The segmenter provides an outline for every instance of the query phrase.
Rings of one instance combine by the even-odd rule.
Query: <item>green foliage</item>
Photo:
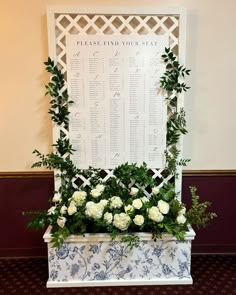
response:
[[[63,244],[66,239],[67,238],[68,238],[71,233],[70,232],[66,227],[62,228],[58,228],[56,232],[55,230],[52,235],[52,240],[51,240],[53,247],[60,248]]]
[[[25,211],[21,213],[25,216],[29,215],[30,216],[36,216],[30,220],[27,225],[27,229],[28,228],[32,227],[33,228],[37,231],[41,229],[44,229],[45,225],[46,218],[47,214],[47,211],[44,210],[40,211]]]
[[[167,131],[168,129],[167,136],[167,146],[175,144],[179,141],[180,136],[183,135],[187,134],[186,123],[185,117],[185,113],[183,108],[181,108],[179,112],[172,113],[169,117],[167,124]]]
[[[75,151],[72,147],[72,146],[69,141],[69,139],[59,139],[61,138],[57,139],[56,144],[53,144],[53,145],[61,156],[62,156],[67,153],[71,155]]]
[[[59,170],[63,173],[64,172],[66,172],[68,177],[70,176],[71,177],[75,176],[78,173],[80,173],[80,170],[76,168],[72,161],[67,158],[64,158],[60,155],[56,153],[50,153],[45,156],[46,155],[41,154],[38,150],[34,150],[33,153],[41,160],[37,162],[35,162],[32,166],[32,168],[39,167],[45,167],[50,170],[55,169],[55,170]]]
[[[129,235],[123,236],[121,240],[123,242],[127,243],[127,245],[130,249],[131,250],[136,247],[138,247],[139,243],[139,237],[131,234]]]
[[[172,49],[166,47],[165,52],[162,56],[163,59],[166,65],[166,71],[160,80],[160,84],[163,89],[167,90],[167,92],[171,92],[175,91],[176,93],[180,93],[190,88],[185,83],[180,81],[181,79],[185,78],[186,75],[189,75],[191,70],[187,69],[182,65],[178,62],[177,58],[171,50]],[[170,102],[171,101],[176,99],[175,95],[174,98],[169,98]]]
[[[177,58],[171,50],[170,48],[165,48],[165,52],[162,56],[163,60],[166,65],[166,71],[160,79],[160,87],[166,91],[167,95],[166,99],[169,106],[169,110],[167,126],[167,140],[166,161],[166,172],[175,176],[178,166],[185,166],[190,160],[185,160],[179,159],[180,152],[177,146],[181,136],[187,134],[185,112],[183,108],[178,109],[177,102],[177,95],[188,90],[190,88],[182,81],[186,76],[190,74],[190,70],[189,70],[178,62]]]
[[[130,164],[126,163],[121,165],[114,169],[113,173],[116,178],[127,187],[133,182],[134,183],[135,182],[139,184],[139,186],[148,185],[154,184],[153,183],[153,179],[148,173],[147,163],[143,163],[140,167],[135,164]]]
[[[200,202],[199,196],[197,195],[197,191],[196,187],[190,187],[191,194],[192,200],[192,204],[186,215],[188,220],[191,225],[195,225],[198,229],[202,227],[206,227],[210,220],[211,220],[217,217],[217,215],[216,214],[211,212],[207,212],[207,210],[211,204],[212,203],[208,201]]]
[[[47,91],[45,95],[49,94],[51,98],[50,102],[51,106],[48,112],[51,114],[51,118],[56,124],[61,125],[63,124],[67,125],[69,121],[68,114],[69,116],[68,105],[69,104],[73,103],[73,101],[69,100],[69,95],[68,97],[67,89],[65,89],[65,81],[64,76],[62,73],[54,63],[54,61],[49,58],[48,57],[48,61],[44,63],[46,66],[46,71],[52,75],[51,78],[50,82],[45,86]]]

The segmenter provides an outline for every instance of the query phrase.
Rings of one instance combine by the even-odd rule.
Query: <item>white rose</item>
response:
[[[184,207],[178,211],[178,215],[184,215],[186,212],[186,208]]]
[[[134,199],[132,203],[133,207],[136,209],[140,209],[143,205],[142,201],[139,199]]]
[[[169,204],[166,202],[162,200],[159,200],[158,203],[158,207],[161,213],[163,214],[167,214],[169,211]]]
[[[96,185],[96,189],[102,193],[104,191],[105,187],[105,186],[101,184],[97,184],[99,185]]]
[[[159,191],[158,187],[153,187],[152,189],[152,193],[156,195],[160,192]]]
[[[135,187],[131,187],[130,194],[132,196],[136,196],[139,190],[139,189]]]
[[[92,196],[92,197],[96,198],[100,196],[101,195],[101,191],[99,191],[99,190],[95,188],[96,189],[92,189],[90,193]]]
[[[108,200],[102,199],[102,201],[101,199],[99,203],[104,207],[108,204]]]
[[[77,212],[77,208],[74,202],[75,201],[71,201],[69,206],[67,210],[69,215],[72,215]]]
[[[66,222],[66,218],[62,216],[60,216],[59,218],[58,216],[57,223],[61,228],[63,228]]]
[[[120,197],[116,196],[113,196],[111,199],[110,209],[111,208],[121,208],[123,204],[123,203]]]
[[[63,205],[60,210],[60,212],[63,216],[67,211],[67,207],[64,205]]]
[[[111,224],[113,219],[113,217],[112,213],[106,212],[104,215],[104,220],[109,224]]]
[[[158,207],[154,206],[149,209],[148,210],[148,215],[149,219],[150,219],[156,222],[161,222],[164,218],[164,217],[159,210]]]
[[[134,210],[134,209],[132,205],[126,205],[128,206],[124,206],[124,209],[127,214],[128,211],[133,212]]]
[[[134,219],[133,220],[136,225],[141,226],[144,222],[144,217],[141,215],[136,215]]]
[[[142,202],[145,203],[149,201],[149,199],[145,196],[141,198]]]
[[[54,202],[61,202],[61,198],[60,194],[56,193],[55,195],[54,193],[54,196],[52,200]]]
[[[75,191],[72,196],[72,198],[75,202],[77,206],[81,206],[83,204],[86,199],[87,193],[84,191]]]
[[[183,215],[178,215],[176,219],[177,223],[180,224],[184,224],[186,221],[186,217]]]
[[[127,229],[128,229],[131,219],[130,218],[127,214],[123,213],[119,213],[121,214],[115,214],[114,217],[113,224],[114,226],[122,231],[126,230]]]
[[[55,211],[57,207],[55,206],[51,206],[53,207],[49,208],[47,212],[48,212],[47,215],[54,215],[55,213]]]

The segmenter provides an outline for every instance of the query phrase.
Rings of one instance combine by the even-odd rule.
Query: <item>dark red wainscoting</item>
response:
[[[1,210],[0,219],[1,228],[0,247],[0,256],[42,256],[46,255],[46,246],[45,246],[42,238],[43,232],[36,232],[31,229],[26,229],[26,225],[29,218],[22,215],[22,211],[45,209],[48,207],[48,199],[52,194],[54,188],[53,181],[53,177],[26,178],[22,177],[23,178],[0,178],[0,206]]]
[[[236,232],[235,228],[236,222],[235,223],[236,213],[236,176],[231,176],[223,175],[219,176],[187,176],[183,177],[183,202],[189,205],[190,199],[189,185],[190,186],[196,185],[198,189],[198,194],[202,200],[208,200],[212,202],[211,210],[216,213],[217,213],[218,217],[212,221],[207,228],[196,231],[196,237],[193,243],[193,252],[202,253],[236,253]]]

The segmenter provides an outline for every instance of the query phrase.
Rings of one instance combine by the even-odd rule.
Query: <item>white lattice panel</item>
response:
[[[108,8],[98,7],[94,8],[66,7],[61,7],[50,6],[48,9],[49,48],[49,56],[56,61],[58,66],[67,78],[66,51],[66,34],[85,34],[89,35],[93,34],[102,35],[139,35],[154,34],[159,35],[164,34],[168,34],[169,38],[169,46],[172,50],[179,58],[180,62],[184,62],[185,32],[185,10],[168,9],[156,10],[152,8],[114,8]],[[181,184],[182,180],[181,171],[179,167],[179,176],[176,180],[172,175],[165,175],[164,169],[151,169],[152,177],[158,181],[160,187],[169,180],[175,181],[177,191],[181,193]],[[68,130],[65,125],[60,128],[54,126],[53,135],[53,140],[55,143],[58,137],[68,138]],[[74,181],[74,186],[76,189],[78,183],[89,184],[89,180],[78,174]],[[104,170],[102,179],[106,180],[113,175],[111,170]],[[178,107],[183,106],[183,98],[179,97]],[[57,189],[58,179],[55,178],[55,185]],[[144,193],[148,196],[148,190]],[[172,108],[169,107],[169,114]]]

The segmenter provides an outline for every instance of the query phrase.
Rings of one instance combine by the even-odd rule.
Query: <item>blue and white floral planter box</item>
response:
[[[192,279],[190,271],[191,267],[191,243],[195,236],[194,232],[191,227],[186,235],[186,242],[178,241],[172,236],[167,234],[157,241],[152,241],[152,234],[142,233],[137,234],[140,238],[139,246],[130,250],[126,243],[120,242],[118,238],[113,242],[108,234],[87,234],[84,236],[71,235],[59,250],[52,248],[50,243],[51,239],[50,230],[50,226],[44,234],[44,241],[48,243],[48,254],[49,276],[47,287],[72,287],[95,286],[139,285],[153,285],[176,284],[192,284]]]

